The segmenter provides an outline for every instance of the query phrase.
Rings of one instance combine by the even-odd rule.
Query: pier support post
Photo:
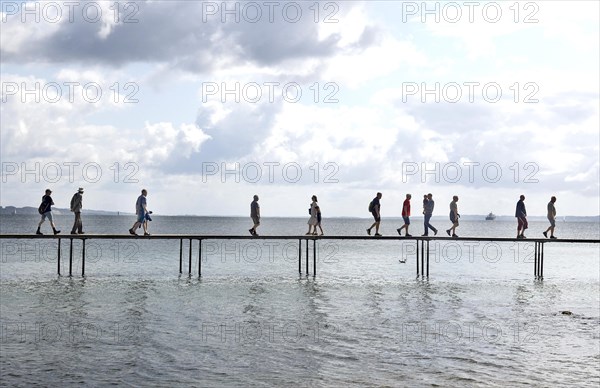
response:
[[[427,249],[426,266],[427,266],[426,271],[426,276],[429,277],[429,241],[428,239],[426,243],[427,245]]]
[[[539,271],[538,262],[538,243],[536,242],[534,242],[534,277],[538,278],[538,269]]]
[[[419,271],[419,240],[415,240],[415,242],[417,245],[417,276],[418,278],[421,273]]]
[[[306,239],[306,273],[307,277],[309,273],[309,241],[310,240]]]
[[[85,238],[83,239],[82,240],[82,277],[86,276],[85,275],[85,242],[86,242]]]
[[[199,239],[199,246],[198,263],[198,276],[201,277],[201,263],[202,245],[202,239]]]
[[[182,274],[182,253],[183,245],[182,247],[183,241],[183,239],[180,239],[180,247],[179,264],[179,273]]]
[[[189,242],[189,263],[188,272],[191,277],[192,258],[192,240],[190,237]]]
[[[299,272],[301,275],[301,253],[302,255],[301,247],[302,243],[301,245],[301,239],[297,240],[299,241],[299,245],[298,249],[299,259],[298,263],[299,265]]]
[[[70,244],[69,261],[69,277],[73,276],[72,275],[72,265],[73,247],[73,240],[74,239],[70,238]]]
[[[421,276],[424,276],[425,268],[425,264],[424,259],[425,261],[425,253],[424,249],[425,245],[425,241],[422,240],[421,243]]]
[[[61,273],[60,263],[61,261],[61,238],[58,238],[57,258],[57,268],[58,274],[60,277]]]
[[[313,239],[313,277],[317,276],[316,275],[316,239]]]
[[[540,257],[540,268],[539,275],[540,279],[543,279],[543,271],[544,253],[544,247],[543,243],[540,242],[540,252],[541,250]]]

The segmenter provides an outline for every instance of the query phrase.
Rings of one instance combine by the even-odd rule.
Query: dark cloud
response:
[[[121,23],[114,26],[110,34],[104,39],[98,35],[102,27],[102,22],[93,23],[87,22],[78,14],[73,23],[60,23],[58,31],[39,39],[32,39],[21,45],[18,52],[0,50],[4,63],[18,63],[35,62],[97,64],[120,66],[131,63],[148,62],[171,63],[193,72],[208,71],[218,65],[253,63],[260,65],[273,65],[290,59],[313,57],[326,57],[336,54],[338,37],[334,35],[319,41],[318,32],[319,24],[314,22],[312,13],[308,8],[312,3],[302,3],[303,15],[297,22],[286,21],[280,11],[274,13],[273,22],[269,21],[267,10],[256,24],[248,22],[242,17],[238,24],[228,15],[228,22],[222,23],[220,14],[203,16],[206,2],[194,1],[155,1],[149,2],[136,2],[139,8],[135,13],[136,23]],[[212,3],[221,6],[221,2]],[[366,39],[368,45],[371,39]],[[20,17],[15,15],[10,18]]]

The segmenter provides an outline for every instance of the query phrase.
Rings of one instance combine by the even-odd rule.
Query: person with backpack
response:
[[[73,226],[70,234],[85,234],[82,230],[81,209],[82,211],[82,195],[84,191],[83,188],[80,187],[77,192],[73,196],[70,203],[70,210],[74,213],[75,217]]]
[[[371,229],[375,226],[375,236],[382,236],[379,232],[380,220],[381,219],[380,214],[380,200],[382,197],[382,193],[378,192],[376,196],[370,203],[368,209],[374,217],[374,222],[371,227],[366,230],[368,235],[371,235]]]
[[[54,203],[50,195],[53,192],[49,189],[45,189],[45,194],[42,198],[42,202],[38,209],[39,214],[41,215],[41,219],[39,223],[37,228],[36,235],[43,235],[40,230],[41,226],[45,221],[46,217],[49,220],[54,234],[55,235],[59,234],[61,231],[56,229],[53,219],[51,206],[55,204]]]

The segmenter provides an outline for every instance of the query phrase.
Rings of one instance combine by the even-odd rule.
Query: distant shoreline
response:
[[[23,207],[19,208],[10,206],[0,207],[0,215],[7,216],[38,215],[37,208],[31,207]],[[591,222],[600,223],[600,215],[594,216],[568,216],[557,216],[557,223],[566,222]],[[153,217],[185,217],[208,218],[248,218],[248,215],[196,215],[192,214],[174,215],[169,214],[163,215],[154,213]],[[126,216],[131,217],[136,215],[134,213],[113,211],[87,209],[83,209],[82,214],[87,215],[114,216]],[[466,214],[461,216],[461,221],[485,221],[486,214],[476,215],[470,215]],[[514,221],[514,216],[508,215],[497,215],[495,220],[486,222],[492,223],[501,222]],[[69,209],[63,208],[53,208],[54,214],[58,216],[71,216],[72,214]],[[363,217],[341,216],[327,217],[333,219],[364,220],[368,220],[372,218],[368,216]],[[305,219],[305,216],[266,216],[263,218],[274,219]],[[546,216],[528,216],[529,221],[547,221]],[[383,219],[394,220],[402,220],[402,217],[398,215],[392,216],[381,215]],[[433,219],[446,219],[447,215],[433,215]],[[411,219],[420,220],[424,217],[420,215],[411,216]]]

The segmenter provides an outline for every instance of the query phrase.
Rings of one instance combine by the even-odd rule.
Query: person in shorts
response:
[[[454,238],[458,238],[458,235],[455,234],[456,227],[460,226],[459,225],[459,221],[458,220],[460,216],[458,212],[457,204],[458,198],[458,196],[453,196],[453,200],[450,204],[450,212],[449,216],[450,220],[452,223],[452,227],[446,231],[448,235]]]
[[[403,229],[407,230],[406,231],[405,237],[412,237],[408,232],[409,227],[410,223],[410,206],[411,194],[406,194],[406,198],[403,203],[402,212],[402,216],[404,223],[404,225],[397,229],[398,234],[401,235],[402,228]]]
[[[256,228],[260,225],[260,209],[259,202],[258,204],[259,199],[258,195],[254,195],[250,206],[251,208],[251,212],[250,216],[253,222],[253,227],[249,230],[250,234],[254,236],[259,236],[256,232]]]
[[[144,229],[144,235],[149,236],[147,229],[146,216],[147,212],[148,214],[146,196],[147,198],[147,190],[142,188],[141,194],[136,201],[136,210],[137,220],[129,231],[129,233],[133,235],[137,235],[135,231],[142,225]]]
[[[382,197],[382,193],[378,192],[376,196],[372,201],[371,203],[370,210],[374,218],[374,222],[371,227],[370,227],[366,230],[369,236],[370,234],[371,236],[371,230],[374,226],[375,228],[375,236],[381,236],[381,234],[379,234],[379,229],[381,217],[380,216],[380,200]]]
[[[45,222],[46,218],[48,219],[52,228],[54,235],[58,235],[61,231],[56,229],[55,223],[54,223],[53,219],[51,206],[54,205],[51,195],[52,191],[50,189],[46,189],[45,194],[42,198],[42,203],[39,209],[41,215],[41,219],[38,225],[36,232],[37,235],[43,235],[40,229],[42,224]]]
[[[552,196],[550,201],[547,206],[547,217],[550,223],[550,226],[543,233],[544,237],[548,237],[547,233],[550,231],[550,237],[548,238],[555,239],[557,238],[554,235],[555,224],[556,210],[554,204],[556,201],[556,197]]]

